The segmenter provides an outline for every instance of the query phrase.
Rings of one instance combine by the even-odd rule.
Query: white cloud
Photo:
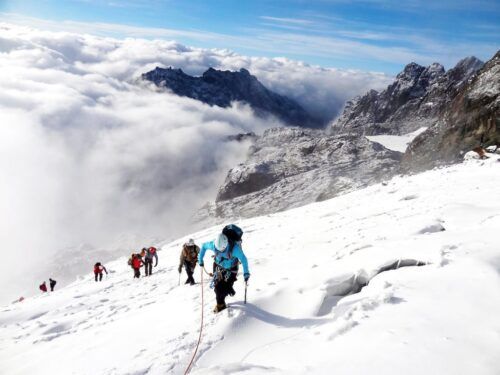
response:
[[[4,24],[0,24],[0,203],[0,242],[6,251],[22,254],[22,268],[3,261],[0,271],[3,283],[22,272],[26,277],[17,280],[3,299],[36,287],[33,277],[43,271],[48,279],[50,259],[57,254],[72,258],[86,256],[75,251],[79,245],[86,243],[96,247],[106,247],[124,234],[164,238],[187,231],[186,223],[195,210],[214,196],[228,169],[245,157],[246,146],[224,141],[226,136],[240,132],[257,131],[279,124],[276,120],[257,118],[248,106],[236,104],[229,108],[210,107],[194,100],[156,91],[148,85],[136,81],[140,74],[158,65],[180,67],[189,73],[198,74],[210,66],[223,69],[247,68],[272,89],[295,98],[307,107],[331,116],[338,111],[344,100],[369,88],[383,86],[389,78],[381,74],[324,69],[285,59],[272,59],[241,56],[226,50],[207,50],[187,47],[174,42],[155,40],[126,39],[122,40],[63,32],[51,32]],[[88,258],[82,264],[94,261]]]

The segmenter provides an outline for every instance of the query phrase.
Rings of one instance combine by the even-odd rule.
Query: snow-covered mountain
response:
[[[250,148],[246,161],[230,170],[214,202],[206,204],[197,216],[196,220],[203,220],[209,217],[221,219],[237,216],[250,217],[258,214],[274,212],[329,198],[391,177],[397,173],[409,173],[429,169],[436,165],[459,161],[464,153],[476,147],[500,144],[500,123],[499,110],[500,76],[498,54],[485,65],[474,57],[465,58],[454,67],[446,72],[440,64],[433,64],[426,68],[413,63],[409,64],[385,90],[379,93],[373,90],[349,103],[340,117],[328,131],[308,131],[292,129],[270,129],[256,139],[254,146]],[[400,162],[410,143],[402,166]]]
[[[310,114],[295,101],[285,96],[280,95],[267,89],[258,79],[243,68],[236,72],[228,71],[222,71],[210,68],[199,77],[194,77],[186,74],[180,69],[169,68],[165,69],[157,67],[153,70],[142,75],[142,79],[153,82],[159,87],[168,89],[177,95],[192,98],[213,106],[228,107],[235,101],[248,103],[260,116],[272,114],[288,125],[317,128],[326,125],[321,121]]]
[[[201,341],[192,374],[429,374],[452,375],[459,374],[496,375],[500,366],[498,351],[500,344],[500,260],[496,235],[500,222],[500,173],[498,157],[492,154],[489,160],[476,160],[407,177],[401,177],[332,199],[284,212],[236,222],[245,230],[243,245],[250,262],[250,278],[247,305],[243,304],[243,283],[239,280],[229,310],[216,315],[210,311],[215,301],[207,280],[197,286],[178,285],[177,265],[181,245],[188,237],[164,244],[159,254],[160,262],[152,277],[134,280],[124,257],[106,265],[111,274],[100,284],[89,275],[62,289],[0,308],[0,373],[9,375],[40,374],[182,374],[193,355],[198,338],[202,313],[204,317]],[[190,235],[199,243],[212,238],[222,228],[218,226]],[[197,267],[196,278],[200,282],[200,271]]]
[[[320,131],[292,128],[276,128],[265,131],[254,143],[245,162],[230,170],[224,183],[219,190],[215,203],[207,205],[199,214],[198,220],[210,217],[226,218],[235,217],[248,217],[275,212],[330,198],[341,193],[349,191],[389,178],[398,171],[401,153],[389,150],[378,143],[372,142],[365,138],[351,135],[327,136]]]
[[[403,168],[408,171],[418,171],[428,169],[441,164],[459,161],[465,152],[479,146],[485,147],[500,144],[500,50],[494,57],[490,60],[468,81],[461,85],[452,101],[442,109],[438,120],[433,123],[429,129],[421,134],[409,145],[403,160]]]
[[[373,90],[348,102],[342,114],[331,126],[331,131],[335,133],[355,133],[365,135],[389,134],[400,135],[412,132],[422,127],[428,127],[434,124],[440,114],[457,94],[461,87],[483,66],[483,62],[474,57],[467,57],[459,62],[455,67],[445,72],[444,66],[436,62],[425,68],[415,63],[408,64],[402,72],[398,74],[394,82],[381,92]]]

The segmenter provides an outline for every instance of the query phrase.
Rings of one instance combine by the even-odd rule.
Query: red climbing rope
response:
[[[201,272],[200,274],[201,284],[200,282],[201,288],[201,321],[199,335],[198,341],[194,352],[190,362],[186,369],[183,375],[187,375],[190,371],[198,350],[201,340],[203,327],[204,317],[204,300],[203,279],[203,271],[204,267],[200,267]]]

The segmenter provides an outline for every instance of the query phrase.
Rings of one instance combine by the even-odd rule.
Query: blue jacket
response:
[[[200,265],[202,265],[205,254],[207,250],[213,251],[215,254],[215,263],[226,269],[230,269],[236,265],[238,260],[242,263],[243,267],[244,274],[250,275],[248,267],[248,262],[246,257],[239,243],[235,244],[231,252],[231,256],[229,256],[229,249],[227,249],[223,252],[219,252],[215,247],[214,241],[204,242],[201,248],[200,252],[198,256],[198,261]]]

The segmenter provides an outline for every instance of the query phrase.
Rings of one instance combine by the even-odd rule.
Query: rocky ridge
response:
[[[387,149],[381,145],[353,135],[327,136],[322,131],[292,128],[275,128],[266,131],[250,149],[247,161],[230,170],[223,185],[220,189],[215,202],[205,207],[201,215],[221,218],[241,216],[245,217],[280,211],[333,197],[340,192],[347,192],[382,180],[397,173],[401,154]]]
[[[449,105],[443,108],[438,120],[428,130],[421,134],[410,143],[402,161],[402,167],[405,172],[417,172],[432,168],[438,165],[460,161],[465,153],[476,147],[486,147],[500,144],[500,50],[494,57],[486,63],[482,69],[471,79],[463,85]]]
[[[415,63],[408,64],[402,72],[398,74],[394,82],[381,92],[373,90],[364,95],[347,102],[343,113],[332,125],[330,130],[334,133],[354,133],[362,135],[373,135],[386,134],[399,135],[412,132],[422,127],[428,127],[434,124],[443,110],[451,101],[468,80],[483,66],[483,62],[474,57],[467,57],[459,62],[455,67],[447,71],[438,63],[434,63],[426,68]]]
[[[180,69],[169,68],[165,69],[157,67],[153,70],[142,75],[142,79],[153,82],[156,86],[170,90],[177,95],[187,97],[201,101],[211,106],[228,107],[235,101],[248,103],[259,116],[274,115],[287,125],[312,128],[320,128],[326,126],[324,122],[314,117],[295,101],[285,96],[280,95],[269,90],[244,68],[237,72],[227,71],[221,71],[210,68],[199,77],[194,77],[186,74]]]
[[[210,217],[219,219],[260,215],[279,211],[326,199],[390,178],[398,173],[424,170],[444,162],[458,161],[462,153],[480,144],[487,145],[500,144],[499,109],[500,75],[499,58],[498,54],[486,64],[473,57],[463,59],[453,68],[446,72],[439,63],[424,67],[413,63],[408,65],[381,94],[373,90],[347,104],[344,112],[328,131],[317,131],[293,128],[270,129],[256,139],[245,162],[230,170],[214,202],[206,205],[199,213],[198,219]],[[411,143],[405,154],[387,149],[377,143],[369,141],[365,136],[383,134],[402,135],[423,127],[428,129]]]

